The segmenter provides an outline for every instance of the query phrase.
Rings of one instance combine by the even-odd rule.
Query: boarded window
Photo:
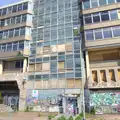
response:
[[[42,63],[42,71],[49,71],[50,69],[50,63]]]
[[[115,81],[116,81],[115,78],[115,74],[113,69],[109,70],[109,72],[110,80]]]
[[[58,65],[58,69],[62,70],[63,69],[65,68],[65,64],[62,60],[62,62],[59,62]]]
[[[35,64],[30,64],[29,67],[29,72],[35,71]]]
[[[93,82],[98,82],[97,73],[97,71],[92,71],[92,78]]]
[[[100,71],[101,81],[107,82],[106,75],[106,74],[105,70],[102,70]]]

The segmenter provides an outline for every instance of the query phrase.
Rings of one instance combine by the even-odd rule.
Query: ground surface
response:
[[[38,113],[32,112],[19,112],[17,113],[12,113],[11,115],[7,113],[0,113],[0,120],[48,120],[47,117],[48,116],[44,116],[38,117]],[[87,120],[120,120],[120,114],[115,114],[113,115],[97,115],[90,118],[87,118]]]

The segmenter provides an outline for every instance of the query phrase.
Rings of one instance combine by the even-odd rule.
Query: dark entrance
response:
[[[0,104],[4,104],[13,107],[11,108],[15,108],[17,110],[18,109],[19,97],[19,89],[16,81],[1,81],[0,84]]]

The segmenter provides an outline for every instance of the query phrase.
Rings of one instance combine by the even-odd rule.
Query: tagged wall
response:
[[[90,106],[94,106],[96,111],[96,113],[116,113],[120,112],[120,92],[91,92],[90,97]]]

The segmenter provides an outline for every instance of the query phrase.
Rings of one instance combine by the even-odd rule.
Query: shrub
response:
[[[62,117],[58,118],[58,120],[66,120],[66,117],[64,116],[60,116]]]
[[[78,116],[74,119],[77,120],[82,120],[82,117],[80,116]]]
[[[95,115],[95,108],[93,107],[90,112],[91,114]]]
[[[49,115],[48,118],[48,120],[52,120],[50,119],[55,118],[55,115]]]
[[[68,120],[74,120],[72,116],[70,116]]]

